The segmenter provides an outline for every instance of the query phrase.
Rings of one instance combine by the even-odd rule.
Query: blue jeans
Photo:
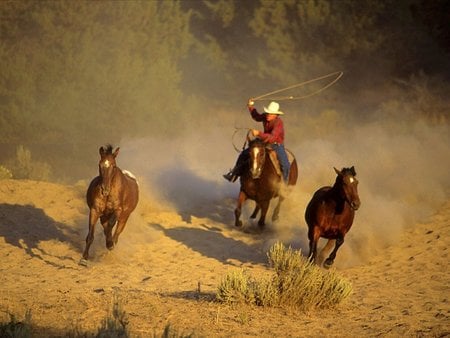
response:
[[[284,145],[280,144],[270,144],[271,148],[275,150],[277,157],[279,161],[283,176],[284,180],[287,184],[288,180],[290,166],[286,151],[285,150]],[[249,156],[249,148],[245,148],[240,154],[236,163],[235,167],[237,175],[241,176],[246,167]]]
[[[279,144],[275,143],[270,145],[272,149],[274,149],[277,155],[281,168],[283,174],[283,178],[286,183],[288,182],[289,172],[290,166],[286,151],[283,144]]]

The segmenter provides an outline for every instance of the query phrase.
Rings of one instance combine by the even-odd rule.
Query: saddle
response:
[[[282,177],[282,172],[279,160],[278,159],[276,151],[271,148],[269,145],[266,149],[267,150],[269,154],[269,158],[270,158],[273,165],[276,170],[278,176]],[[295,159],[295,157],[291,151],[286,148],[285,148],[290,166],[291,166],[293,162]]]

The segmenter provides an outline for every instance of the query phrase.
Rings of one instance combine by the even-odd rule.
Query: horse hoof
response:
[[[109,251],[113,250],[115,245],[113,244],[115,243],[108,243],[106,246],[108,250],[111,250]]]
[[[235,224],[235,226],[239,228],[242,227],[243,224],[242,221],[236,221]]]
[[[324,263],[323,262],[323,267],[326,269],[328,269],[333,265],[334,261],[332,260],[326,259]]]
[[[265,222],[258,222],[258,225],[260,229],[263,229],[265,226]]]
[[[87,267],[88,265],[88,263],[87,259],[81,258],[79,262],[80,267],[81,266],[83,266]]]

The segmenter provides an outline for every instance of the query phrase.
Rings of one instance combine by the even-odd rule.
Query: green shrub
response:
[[[233,303],[244,302],[261,306],[293,306],[305,310],[316,308],[328,308],[336,305],[349,296],[352,290],[351,284],[333,271],[325,271],[310,262],[298,252],[290,248],[286,249],[284,245],[278,242],[271,247],[268,253],[269,264],[275,270],[270,279],[265,278],[258,280],[250,277],[242,270],[229,272],[222,280],[218,288],[217,299],[225,303]]]
[[[5,167],[0,165],[0,179],[11,179],[13,177],[11,171]]]
[[[51,167],[47,163],[38,161],[32,160],[31,151],[27,148],[21,145],[16,148],[16,157],[8,162],[8,167],[11,168],[13,177],[17,179],[27,179],[47,181],[50,179],[51,171]]]

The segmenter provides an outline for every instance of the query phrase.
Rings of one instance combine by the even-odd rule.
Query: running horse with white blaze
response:
[[[283,185],[281,170],[276,168],[277,165],[270,154],[273,150],[269,149],[268,145],[259,138],[252,140],[248,137],[249,144],[248,153],[248,158],[243,170],[240,180],[241,186],[236,209],[235,210],[235,227],[242,227],[242,222],[240,219],[243,203],[248,199],[254,200],[256,204],[255,208],[250,218],[255,219],[259,211],[262,211],[258,223],[260,228],[265,227],[265,220],[271,199],[278,197],[278,202],[272,214],[272,221],[278,220],[281,205],[285,197],[285,192],[281,191]],[[292,187],[297,183],[298,173],[297,163],[295,157],[288,151],[291,161],[287,185]]]
[[[360,207],[360,200],[357,189],[358,181],[355,177],[356,173],[354,167],[349,168],[344,168],[340,171],[334,167],[337,176],[333,186],[325,186],[316,191],[306,208],[305,217],[308,227],[308,234],[310,251],[308,257],[312,262],[316,262],[317,249],[317,245],[319,238],[327,238],[328,242],[325,247],[329,247],[332,243],[332,239],[336,241],[333,250],[324,263],[324,268],[330,268],[333,263],[339,248],[344,242],[344,238],[352,226],[356,210]]]
[[[135,177],[130,172],[121,170],[116,164],[116,159],[120,148],[117,148],[113,153],[111,144],[104,147],[100,147],[99,152],[100,156],[99,167],[99,175],[92,180],[88,188],[86,196],[87,204],[90,210],[89,215],[89,232],[86,238],[86,246],[80,264],[86,266],[89,255],[89,249],[94,239],[95,226],[99,218],[103,227],[106,241],[106,247],[111,251],[117,243],[119,236],[124,229],[130,215],[135,209],[138,203],[139,193],[138,184]],[[111,232],[116,225],[114,236]]]

